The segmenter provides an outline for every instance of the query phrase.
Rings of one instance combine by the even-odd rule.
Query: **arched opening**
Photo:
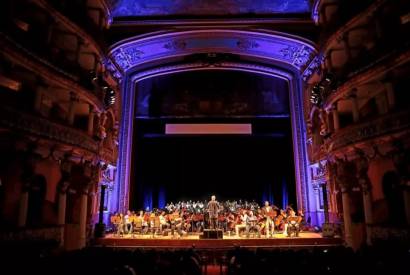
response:
[[[39,174],[35,174],[32,179],[29,191],[29,199],[27,219],[27,224],[34,227],[42,225],[43,219],[43,208],[45,200],[47,188],[47,184],[46,179],[43,175]]]
[[[111,203],[112,207],[111,212],[118,211],[123,211],[129,208],[132,165],[132,153],[134,124],[136,85],[145,79],[173,73],[203,70],[228,71],[243,71],[283,79],[287,84],[288,88],[293,154],[297,209],[303,209],[315,225],[318,214],[313,196],[313,189],[308,180],[306,149],[306,131],[303,117],[302,88],[302,79],[313,72],[310,68],[315,61],[313,59],[315,51],[308,41],[298,37],[270,32],[247,32],[235,30],[219,30],[170,32],[150,34],[125,40],[113,46],[111,53],[111,59],[107,64],[108,69],[122,79],[122,118],[120,130],[118,171],[114,193]]]
[[[387,205],[388,211],[389,223],[395,225],[404,225],[406,221],[405,222],[404,204],[403,200],[402,191],[400,187],[400,179],[398,175],[395,171],[387,171],[382,178],[382,188],[383,192]]]
[[[130,209],[141,209],[163,207],[165,202],[175,202],[179,200],[207,200],[210,194],[216,194],[219,199],[241,199],[260,203],[267,200],[284,209],[289,204],[296,208],[296,198],[289,100],[289,89],[287,81],[278,77],[233,70],[213,70],[205,69],[201,70],[174,73],[145,79],[137,83],[136,87],[132,166],[130,190]],[[166,131],[167,125],[189,127],[193,125],[202,127],[203,134],[173,134]],[[252,131],[247,134],[227,133],[229,125],[252,125]],[[217,134],[205,134],[212,127],[210,124],[227,125]]]

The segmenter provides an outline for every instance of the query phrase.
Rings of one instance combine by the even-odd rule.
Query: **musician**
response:
[[[241,214],[238,217],[237,224],[235,226],[236,236],[240,237],[240,233],[239,235],[240,229],[246,229],[246,223],[248,216],[245,210],[242,210]]]
[[[260,227],[257,223],[257,218],[254,214],[252,210],[250,210],[246,220],[246,235],[249,239],[250,230],[256,230],[258,234],[258,238],[260,238],[261,232]]]
[[[198,206],[192,216],[193,224],[195,228],[198,233],[201,232],[204,226],[204,216],[199,207]]]
[[[145,215],[143,210],[140,210],[139,212],[139,216],[137,217],[142,223],[142,233],[144,233],[144,234],[148,232],[149,227],[148,222],[148,217],[146,212]]]
[[[208,202],[207,206],[208,214],[209,212],[210,229],[215,229],[217,228],[218,214],[220,209],[220,205],[216,200],[215,194],[211,196],[211,201]]]
[[[132,225],[131,212],[129,209],[124,217],[124,230],[126,234],[130,234],[132,231]]]
[[[273,219],[276,215],[276,211],[270,206],[268,201],[265,201],[265,204],[263,208],[262,209],[262,215],[263,215],[265,219],[265,223],[266,237],[267,239],[269,236],[269,234],[272,238],[274,235],[274,229],[275,231]]]
[[[121,212],[118,216],[117,223],[117,233],[119,236],[123,236],[124,232],[124,217],[122,213]]]
[[[182,236],[183,234],[182,230],[183,228],[183,220],[181,215],[180,214],[178,209],[174,209],[176,210],[171,214],[170,215],[171,233],[172,236],[174,236],[175,230],[178,232],[179,236]]]
[[[285,225],[285,231],[283,232],[286,232],[288,237],[292,237],[291,236],[293,232],[297,238],[298,237],[300,230],[300,223],[302,219],[302,217],[300,216],[296,216],[295,210],[291,209],[289,211],[289,214],[287,218],[287,221]]]
[[[162,211],[159,216],[160,226],[160,232],[163,232],[163,230],[169,227],[169,223],[167,221],[165,216],[165,212],[163,211]]]

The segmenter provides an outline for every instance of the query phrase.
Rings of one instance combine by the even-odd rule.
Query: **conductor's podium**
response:
[[[200,235],[200,239],[223,239],[223,230],[217,229],[204,229],[203,233],[204,234]]]

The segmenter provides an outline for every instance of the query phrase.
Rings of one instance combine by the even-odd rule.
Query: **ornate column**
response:
[[[88,134],[91,136],[93,136],[94,132],[94,122],[95,112],[93,104],[92,106],[91,104],[89,108],[88,123]]]
[[[80,233],[79,234],[80,238],[79,242],[80,246],[80,248],[85,247],[87,238],[87,213],[88,195],[90,184],[85,184],[80,191],[81,196],[80,201],[80,216],[79,229]]]
[[[22,167],[23,165],[23,172],[21,176],[22,184],[23,184],[19,202],[19,209],[18,213],[17,226],[21,228],[26,226],[28,213],[29,196],[29,192],[32,178],[34,174],[34,167],[35,163],[34,152],[35,145],[29,144],[26,152],[24,152]]]
[[[58,199],[58,215],[57,224],[60,225],[64,225],[66,220],[66,202],[67,198],[66,196],[66,192],[70,183],[69,181],[70,179],[71,168],[72,164],[69,160],[69,156],[65,154],[65,156],[61,163],[61,172],[62,176],[58,187],[59,194]]]
[[[410,172],[408,168],[410,160],[410,149],[405,148],[404,144],[400,141],[396,141],[393,145],[395,148],[392,154],[392,159],[395,167],[400,177],[402,190],[403,194],[404,208],[406,216],[407,224],[410,225]]]
[[[350,183],[348,177],[347,177],[349,170],[347,166],[347,162],[344,160],[337,160],[337,171],[336,180],[342,193],[343,217],[345,236],[345,241],[347,246],[352,247],[353,245],[352,229],[352,225],[350,205],[351,201],[350,200]]]
[[[366,230],[366,241],[368,245],[371,245],[372,234],[373,214],[372,202],[371,183],[367,173],[368,171],[368,160],[365,155],[363,151],[357,151],[359,156],[357,160],[357,176],[359,184],[361,187],[363,198],[363,202],[365,218]]]
[[[326,181],[323,185],[322,183],[322,193],[323,199],[324,213],[325,223],[329,223],[329,211],[328,202],[327,189],[327,185]]]
[[[75,110],[78,100],[79,100],[77,96],[74,92],[70,92],[70,100],[68,112],[67,120],[70,125],[72,125],[74,124],[75,114]]]
[[[27,220],[28,209],[29,191],[29,186],[30,185],[26,184],[25,185],[20,196],[19,207],[18,217],[17,226],[21,228],[26,226]]]
[[[339,116],[337,108],[337,101],[332,107],[331,112],[332,110],[333,124],[335,132],[339,130],[340,128]]]

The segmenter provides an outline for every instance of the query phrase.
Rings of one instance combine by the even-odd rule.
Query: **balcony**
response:
[[[321,40],[325,41],[328,36],[329,40],[333,40],[340,36],[345,30],[353,26],[358,21],[369,15],[387,1],[385,0],[380,0],[376,1],[372,0],[363,0],[359,1],[351,0],[344,0],[334,4],[338,6],[336,14],[333,14],[334,17],[329,20],[324,24],[322,24],[322,35]],[[321,12],[324,13],[323,9]],[[325,6],[326,4],[322,5]]]
[[[384,50],[376,53],[363,56],[362,58],[357,60],[357,62],[346,66],[344,70],[345,72],[340,79],[338,77],[338,86],[335,91],[328,95],[324,99],[324,108],[329,108],[337,101],[343,98],[355,88],[372,81],[381,77],[390,71],[410,61],[410,39],[406,39],[408,40],[392,51]]]
[[[7,107],[0,108],[0,125],[10,128],[16,131],[26,134],[51,140],[65,144],[69,144],[86,150],[93,153],[100,153],[99,143],[92,138],[85,132],[66,126],[51,121],[31,114],[21,112]]]
[[[332,152],[340,150],[347,146],[353,145],[358,143],[370,141],[392,134],[409,131],[410,127],[410,111],[408,110],[398,112],[384,115],[370,121],[349,126],[338,131],[332,135],[329,139],[325,141],[325,147],[330,148]]]
[[[52,63],[48,59],[34,53],[29,50],[24,46],[15,41],[15,40],[7,35],[0,33],[0,45],[2,48],[3,55],[5,56],[13,62],[39,75],[50,82],[64,89],[71,91],[75,91],[84,98],[95,104],[99,109],[103,109],[103,93],[102,91],[91,86],[91,76],[89,81],[82,81],[88,74],[81,76],[77,76],[70,73],[60,67],[62,63],[55,60],[56,64]],[[73,70],[78,66],[72,66]],[[76,70],[76,74],[80,73]]]

